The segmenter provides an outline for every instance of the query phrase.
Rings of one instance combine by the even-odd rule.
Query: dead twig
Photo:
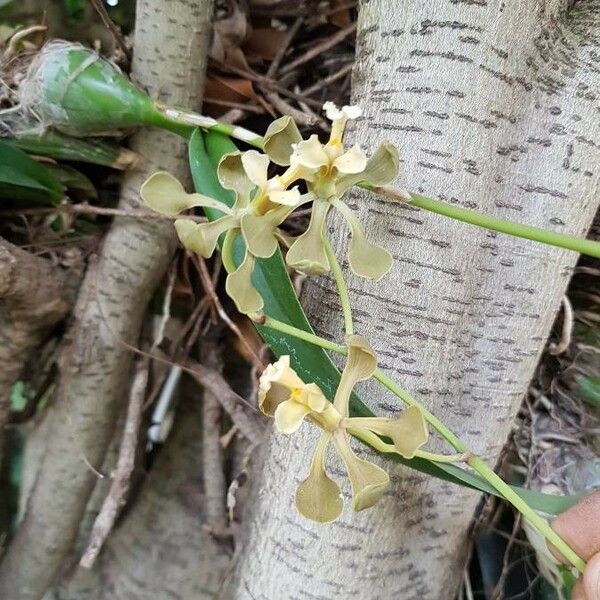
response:
[[[123,217],[144,220],[174,220],[182,218],[182,215],[170,216],[151,211],[118,209],[110,208],[98,207],[86,204],[77,204],[71,205],[65,204],[52,207],[0,210],[0,218],[15,216],[38,216],[52,214],[58,212]],[[184,218],[200,223],[206,221],[205,217],[193,215],[185,215]]]
[[[123,53],[129,63],[131,59],[131,52],[122,33],[117,25],[113,22],[108,13],[102,0],[89,0],[92,5],[100,17],[100,18],[105,26],[111,33],[116,43]]]
[[[219,537],[224,537],[228,532],[226,508],[226,492],[227,486],[225,476],[223,450],[220,439],[221,415],[221,407],[218,399],[209,388],[205,388],[202,407],[202,453],[204,488],[204,501],[203,505],[206,524],[211,533]],[[222,369],[222,357],[218,341],[216,337],[217,331],[213,331],[199,341],[199,350],[201,359],[205,365],[219,373]]]
[[[222,407],[229,415],[233,423],[237,425],[242,435],[253,442],[261,439],[264,431],[264,426],[260,419],[258,409],[234,391],[220,373],[198,362],[188,358],[184,364],[179,363],[145,351],[121,339],[113,332],[119,343],[125,348],[141,356],[156,360],[171,366],[178,366],[184,371],[189,374],[204,388],[209,388],[218,399]]]
[[[203,288],[213,304],[219,316],[237,338],[247,351],[254,365],[261,374],[264,369],[265,365],[256,353],[239,328],[231,319],[223,307],[217,294],[205,261],[197,255],[193,255],[192,259],[198,270]]]
[[[261,86],[275,91],[279,94],[296,100],[300,100],[310,105],[320,108],[321,103],[310,98],[305,97],[300,94],[295,93],[271,79],[251,71],[222,63],[213,59],[211,63],[219,69],[223,71],[243,77],[255,82]]]
[[[320,80],[313,85],[299,92],[305,96],[309,96],[333,83],[344,76],[352,71],[353,66],[354,62],[350,62],[342,67],[336,72]]]
[[[341,42],[356,31],[357,24],[355,23],[341,30],[332,36],[326,38],[320,43],[312,47],[302,55],[282,67],[279,72],[283,75],[292,71],[299,66],[313,59]]]
[[[252,104],[246,103],[236,102],[209,97],[205,97],[203,101],[205,105],[206,104],[212,104],[225,107],[237,109],[244,111],[252,112],[258,114],[264,114],[265,110],[261,107]],[[220,116],[219,120],[223,120]]]
[[[171,315],[170,309],[177,271],[177,262],[173,261],[168,273],[168,280],[162,307],[162,314],[159,326],[154,340],[151,347],[151,351],[155,350],[159,347],[163,340],[166,327]]]
[[[561,338],[559,342],[555,344],[551,344],[549,349],[550,355],[557,356],[565,352],[568,348],[571,342],[574,322],[574,312],[569,298],[565,295],[562,299],[563,313],[563,320],[561,332]]]
[[[80,566],[87,568],[92,567],[115,522],[119,512],[126,500],[130,485],[130,480],[135,464],[135,457],[143,411],[145,393],[148,380],[149,366],[149,361],[148,357],[142,357],[137,362],[130,394],[128,409],[116,468],[109,492],[94,523],[87,548],[80,559]]]
[[[259,419],[256,409],[253,408],[254,413],[250,413],[243,407],[251,405],[234,391],[219,372],[189,358],[185,364],[185,369],[203,388],[208,389],[218,400],[221,406],[229,415],[233,423],[238,427],[241,434],[253,443],[257,443],[262,438],[264,431],[264,425]]]
[[[322,122],[322,119],[316,118],[312,115],[306,113],[292,106],[284,100],[275,92],[267,91],[265,89],[265,95],[274,107],[282,114],[291,116],[297,124],[308,127],[312,127]]]
[[[286,36],[277,51],[266,73],[266,77],[273,78],[276,74],[280,64],[292,41],[304,21],[304,17],[298,16],[288,31]]]
[[[237,123],[245,118],[246,114],[244,110],[236,108],[233,108],[228,111],[219,117],[219,120],[224,123],[233,124]]]

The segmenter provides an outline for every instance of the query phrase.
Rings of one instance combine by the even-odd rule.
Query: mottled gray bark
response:
[[[162,449],[139,495],[109,539],[92,572],[78,567],[47,600],[141,600],[171,598],[175,600],[202,600],[216,597],[229,566],[230,555],[226,547],[215,540],[205,526],[205,494],[200,469],[203,448],[202,431],[202,407],[197,398],[198,388],[194,386],[186,392],[187,399],[180,404],[172,434]]]
[[[366,111],[351,137],[372,150],[382,138],[396,143],[404,160],[403,186],[481,211],[562,232],[584,235],[591,222],[599,200],[600,123],[598,119],[600,10],[599,0],[524,2],[493,0],[372,0],[361,3],[353,99]],[[351,196],[370,237],[392,250],[395,260],[391,273],[378,283],[348,278],[359,333],[367,335],[378,353],[380,366],[450,425],[477,451],[493,463],[503,444],[546,339],[577,256],[572,253],[481,230],[356,191]],[[262,600],[277,598],[337,598],[446,600],[454,596],[465,558],[464,543],[478,495],[385,463],[393,479],[392,489],[375,508],[355,515],[347,506],[339,522],[324,526],[311,524],[299,517],[293,507],[294,487],[306,474],[316,434],[306,424],[297,436],[272,436],[247,536],[230,591],[230,598]],[[303,298],[319,333],[341,339],[341,318],[321,306],[336,303],[330,280],[310,281]],[[359,389],[376,413],[395,412],[400,403],[371,382]],[[347,248],[347,230],[337,218],[330,227],[339,254]],[[335,469],[336,478],[342,482],[342,469]]]
[[[57,405],[48,446],[20,526],[0,566],[0,597],[23,600],[40,598],[56,576],[75,539],[77,527],[97,477],[85,462],[99,469],[112,434],[120,403],[126,401],[132,354],[122,343],[136,344],[145,309],[153,291],[165,272],[175,247],[172,224],[117,219],[106,236],[101,253],[89,269],[81,289],[70,334],[71,342],[62,359],[60,380],[55,401]],[[133,78],[146,87],[153,96],[170,103],[198,107],[201,98],[212,3],[208,0],[137,0],[135,54],[132,69]],[[139,132],[132,140],[132,147],[145,158],[144,168],[125,176],[120,203],[121,208],[139,207],[139,187],[146,176],[158,168],[166,169],[185,180],[187,175],[186,144],[173,135],[154,130]]]

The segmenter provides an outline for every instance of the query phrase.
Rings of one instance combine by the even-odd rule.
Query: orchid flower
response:
[[[348,223],[352,236],[348,257],[350,267],[355,274],[368,278],[379,279],[391,268],[392,258],[387,251],[368,241],[363,228],[358,219],[342,198],[350,187],[360,182],[365,182],[373,186],[387,184],[397,175],[399,162],[396,149],[390,143],[383,143],[369,160],[358,144],[346,150],[342,140],[347,121],[361,116],[360,107],[346,106],[340,109],[330,102],[326,102],[324,108],[326,115],[332,122],[330,139],[323,145],[315,134],[305,141],[291,117],[282,117],[271,124],[265,136],[264,149],[274,163],[289,167],[280,179],[287,185],[299,179],[306,180],[308,189],[315,195],[309,228],[293,242],[285,258],[289,265],[308,274],[317,274],[329,271],[330,267],[324,245],[325,223],[329,210],[333,207],[339,211]]]
[[[412,458],[416,452],[428,439],[427,426],[420,410],[411,406],[399,418],[358,418],[349,416],[349,398],[356,384],[371,377],[377,366],[376,356],[366,339],[359,335],[351,335],[346,338],[348,350],[347,361],[338,386],[333,403],[329,402],[319,387],[314,383],[305,383],[290,366],[290,356],[283,356],[275,363],[267,367],[260,378],[259,389],[259,407],[266,414],[275,418],[276,428],[283,433],[294,433],[306,418],[323,430],[316,447],[309,469],[308,477],[298,485],[295,498],[297,508],[304,517],[319,522],[334,521],[341,514],[343,503],[340,488],[328,475],[326,469],[326,453],[331,442],[345,465],[352,489],[352,507],[357,511],[372,507],[388,489],[390,480],[386,472],[378,466],[357,456],[351,448],[349,435],[353,432],[369,431],[390,437],[397,452],[406,458]]]
[[[141,194],[144,201],[150,208],[163,214],[173,216],[193,207],[205,207],[219,210],[224,215],[212,222],[198,223],[184,217],[174,222],[179,239],[185,248],[206,258],[212,255],[221,235],[228,232],[235,236],[241,234],[246,246],[245,257],[241,264],[227,276],[226,291],[231,296],[240,312],[247,313],[259,311],[263,306],[263,300],[252,284],[251,279],[256,258],[267,258],[273,255],[278,246],[278,241],[287,239],[278,227],[296,207],[311,200],[312,195],[301,195],[297,187],[287,189],[280,177],[268,178],[269,157],[254,150],[242,153],[236,152],[223,156],[218,166],[217,173],[221,186],[235,193],[235,203],[231,208],[219,201],[196,193],[188,194],[180,182],[172,175],[164,171],[155,172],[142,186]]]

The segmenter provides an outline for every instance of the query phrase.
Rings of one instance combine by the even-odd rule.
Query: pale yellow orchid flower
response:
[[[264,413],[274,417],[277,429],[284,433],[291,433],[297,430],[305,418],[324,430],[316,447],[307,478],[298,485],[295,499],[298,510],[306,518],[319,522],[328,522],[336,519],[341,513],[343,506],[340,488],[327,474],[325,465],[327,448],[331,442],[344,463],[352,487],[352,507],[357,511],[371,507],[380,499],[389,486],[389,475],[378,466],[357,456],[350,446],[349,433],[369,431],[391,437],[397,452],[407,458],[411,458],[419,447],[427,441],[427,427],[419,409],[411,407],[396,419],[380,418],[358,418],[349,416],[349,399],[355,384],[371,377],[377,366],[375,354],[365,339],[358,335],[347,336],[348,356],[333,403],[329,403],[320,388],[314,383],[305,384],[290,366],[290,356],[284,356],[264,371],[259,383],[259,406]]]
[[[333,206],[342,214],[351,229],[352,237],[348,254],[349,265],[353,272],[364,277],[379,279],[388,271],[392,263],[392,257],[387,251],[368,241],[362,226],[352,211],[341,199],[350,187],[360,182],[365,182],[373,186],[387,184],[397,175],[399,162],[396,149],[391,144],[383,143],[369,160],[358,144],[346,149],[343,144],[343,135],[348,120],[358,118],[361,114],[360,107],[346,106],[339,109],[330,101],[323,106],[327,116],[332,122],[330,139],[323,145],[315,134],[305,141],[290,117],[282,117],[271,124],[266,133],[264,147],[271,160],[277,164],[290,167],[281,175],[282,185],[287,186],[299,179],[304,179],[310,192],[315,195],[310,223],[306,231],[296,239],[287,253],[286,261],[292,267],[309,274],[317,274],[329,271],[330,267],[324,247],[325,239],[325,223],[329,211]]]
[[[141,195],[145,203],[154,210],[172,216],[191,208],[200,206],[219,210],[223,216],[211,222],[197,223],[184,217],[175,221],[174,225],[181,242],[185,248],[206,258],[213,254],[220,236],[225,233],[242,235],[246,248],[244,260],[236,269],[229,273],[226,283],[226,291],[231,296],[240,312],[252,313],[262,309],[263,301],[251,282],[256,258],[268,258],[274,254],[280,240],[286,240],[286,236],[277,228],[297,206],[310,200],[312,196],[301,196],[298,188],[286,189],[280,177],[268,178],[269,157],[251,149],[245,153],[236,152],[223,156],[218,166],[217,173],[221,185],[235,194],[235,203],[231,208],[219,201],[199,194],[188,194],[180,182],[168,172],[160,171],[150,176],[142,186]]]

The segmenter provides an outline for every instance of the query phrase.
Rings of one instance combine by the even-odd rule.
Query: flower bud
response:
[[[20,105],[39,119],[44,127],[53,127],[69,135],[80,136],[111,134],[140,125],[156,123],[160,116],[148,95],[132,84],[117,67],[93,51],[80,45],[61,41],[51,41],[44,46],[31,63],[26,76],[19,88]]]

